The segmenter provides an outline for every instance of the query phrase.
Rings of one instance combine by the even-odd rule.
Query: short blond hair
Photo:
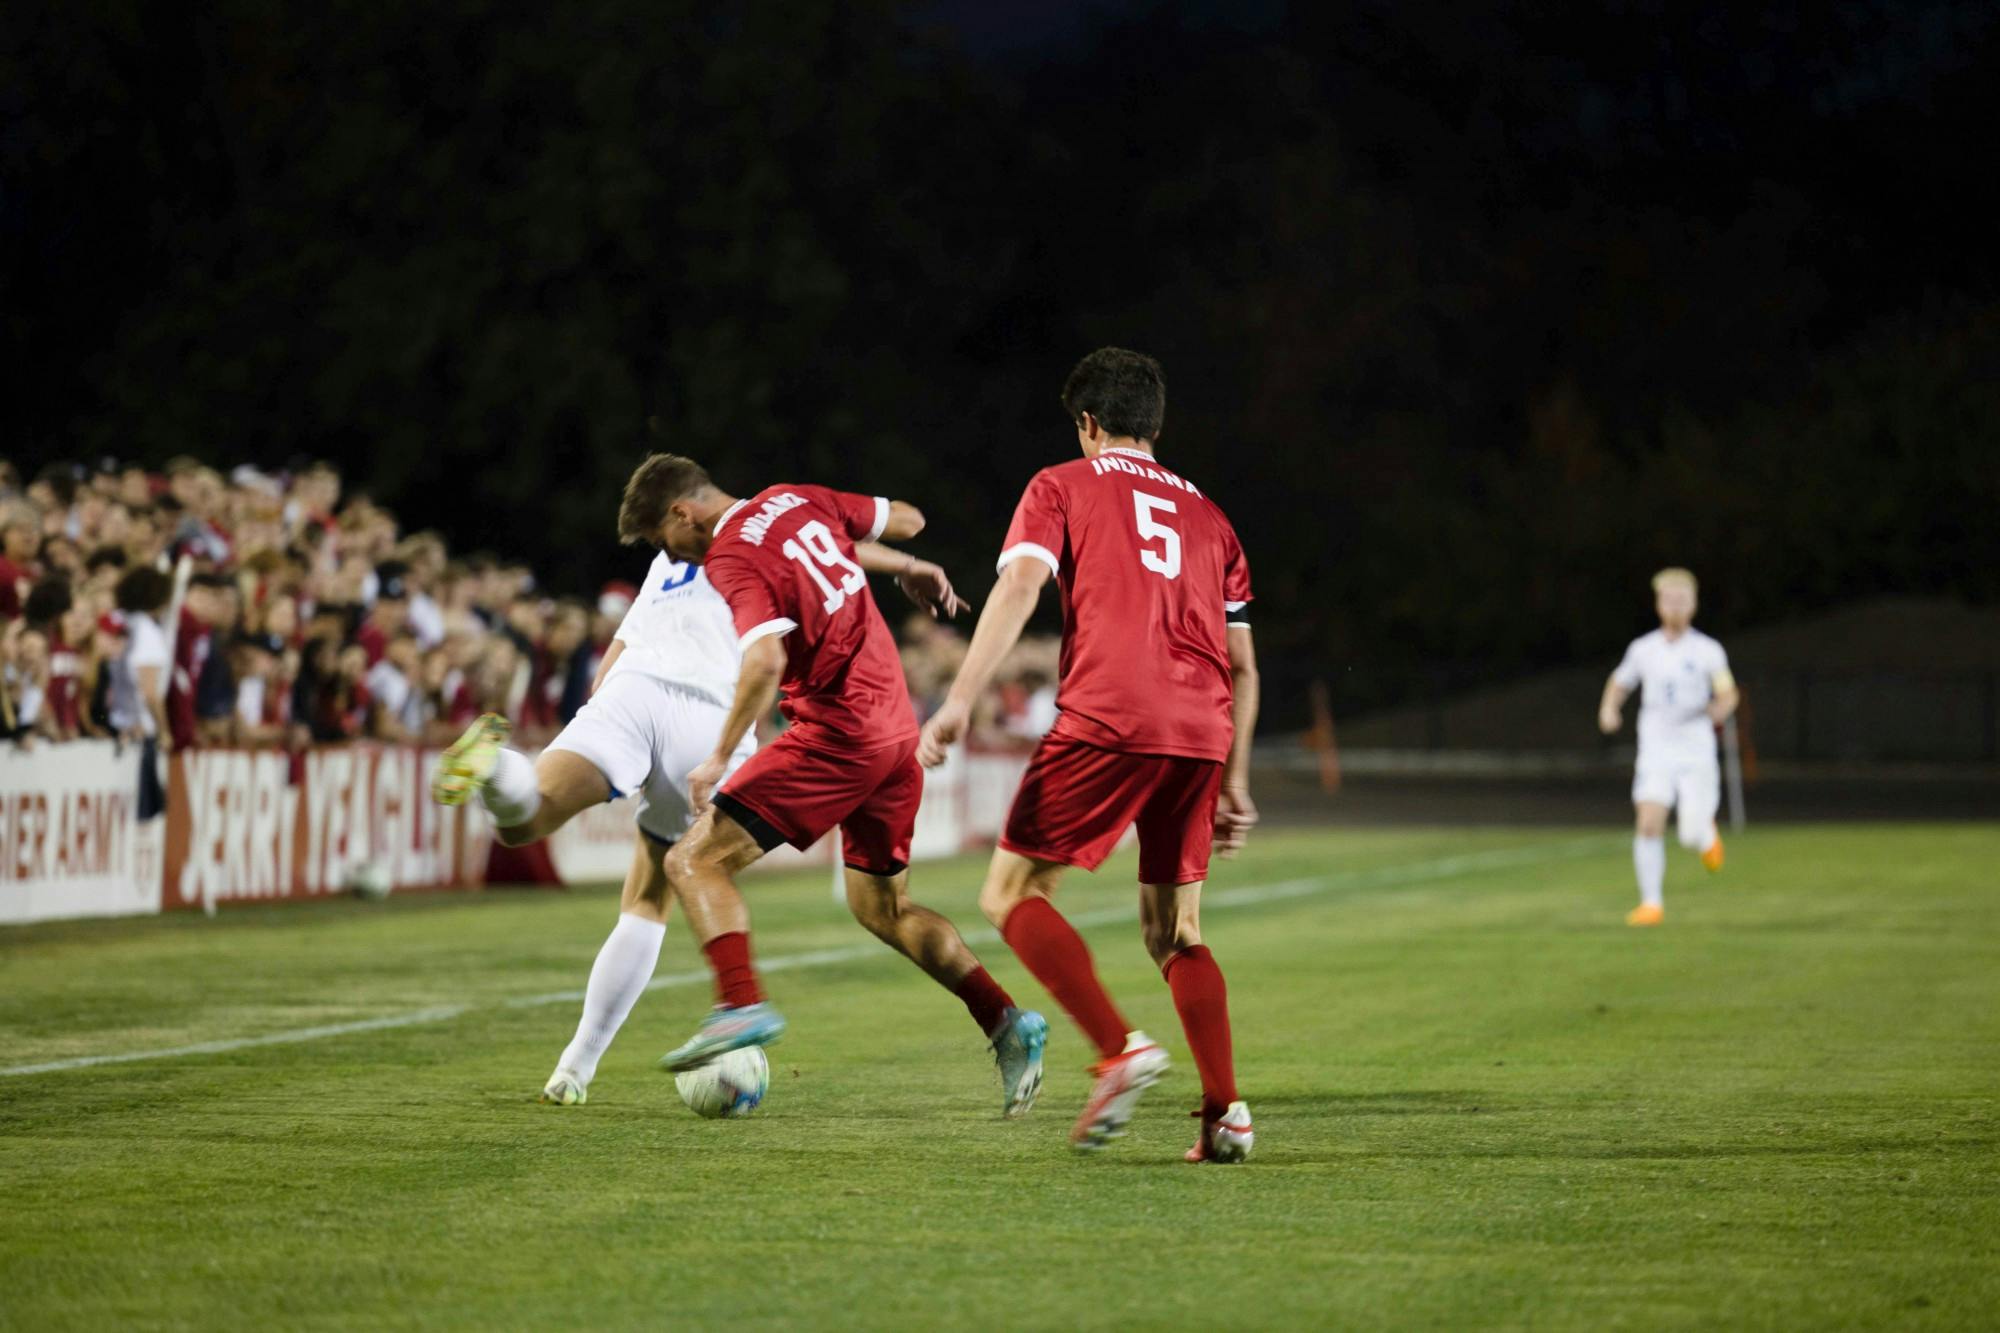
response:
[[[1698,593],[1698,582],[1691,571],[1683,567],[1668,567],[1660,570],[1652,576],[1651,587],[1656,593],[1671,585],[1685,586],[1691,593]]]

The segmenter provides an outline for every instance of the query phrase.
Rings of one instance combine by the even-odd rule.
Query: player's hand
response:
[[[1612,735],[1618,732],[1622,724],[1622,715],[1621,710],[1606,706],[1600,709],[1598,717],[1598,724],[1602,733],[1606,735]]]
[[[1225,785],[1219,793],[1216,811],[1214,845],[1218,854],[1225,859],[1230,859],[1245,845],[1249,831],[1258,821],[1258,813],[1247,787]]]
[[[914,559],[907,568],[897,576],[898,585],[912,602],[935,618],[941,613],[947,618],[952,618],[970,605],[956,594],[946,572],[935,563]]]
[[[966,705],[947,700],[923,727],[917,752],[920,763],[927,768],[935,768],[944,762],[950,747],[964,735],[969,721],[969,709]]]
[[[724,775],[727,765],[727,756],[713,753],[687,775],[690,804],[696,815],[705,812],[711,804],[713,793]]]

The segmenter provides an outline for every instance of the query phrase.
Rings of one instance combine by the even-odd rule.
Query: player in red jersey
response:
[[[1025,1114],[1039,1088],[1046,1021],[1015,1006],[944,917],[911,901],[907,892],[907,862],[924,777],[914,755],[918,732],[894,641],[867,587],[867,570],[906,574],[915,563],[875,542],[910,538],[923,528],[923,516],[911,505],[800,484],[774,485],[743,501],[720,491],[696,462],[664,453],[647,458],[629,481],[620,520],[621,537],[658,544],[677,558],[699,561],[732,610],[742,657],[733,704],[712,755],[689,774],[690,798],[699,818],[666,857],[667,875],[716,974],[719,1004],[692,1039],[662,1059],[672,1071],[697,1067],[732,1049],[769,1043],[783,1033],[784,1021],[766,999],[750,959],[747,910],[732,878],[782,841],[804,850],[837,825],[843,832],[848,903],[857,920],[962,999],[992,1046],[1002,1074],[1005,1115]],[[724,779],[731,755],[781,690],[790,728]],[[963,606],[940,571],[904,588],[932,610],[954,614]]]
[[[925,727],[919,757],[933,767],[965,730],[970,712],[1053,576],[1059,584],[1064,616],[1058,722],[1036,751],[1015,800],[981,894],[982,911],[1100,1050],[1092,1093],[1071,1137],[1077,1148],[1091,1152],[1124,1130],[1142,1092],[1166,1071],[1166,1052],[1127,1025],[1098,979],[1086,944],[1050,903],[1065,866],[1095,869],[1136,821],[1140,841],[1141,921],[1145,943],[1170,988],[1202,1081],[1201,1132],[1189,1161],[1242,1161],[1253,1144],[1249,1112],[1236,1093],[1224,978],[1199,933],[1199,898],[1213,846],[1232,856],[1257,818],[1246,778],[1259,692],[1247,608],[1251,596],[1248,566],[1238,539],[1219,506],[1152,456],[1164,413],[1164,382],[1156,361],[1136,353],[1107,347],[1079,362],[1062,392],[1084,456],[1036,473],[1019,502],[999,560],[999,578],[947,700]]]

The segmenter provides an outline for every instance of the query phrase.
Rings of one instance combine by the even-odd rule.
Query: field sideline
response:
[[[1073,1160],[1062,1138],[1084,1090],[1084,1047],[1058,1013],[1043,1106],[1023,1125],[996,1120],[997,1090],[964,1010],[846,920],[818,874],[757,880],[752,904],[775,998],[793,1021],[765,1108],[746,1123],[698,1122],[650,1065],[709,1002],[698,957],[676,922],[657,977],[579,1111],[537,1107],[532,1098],[575,1021],[577,991],[616,908],[609,892],[511,893],[237,909],[221,918],[41,926],[0,931],[0,1262],[0,1327],[203,1326],[908,1326],[1073,1327],[1986,1325],[2000,1291],[2000,827],[1853,826],[1752,829],[1716,881],[1674,856],[1666,930],[1628,931],[1629,845],[1612,830],[1362,831],[1266,833],[1244,860],[1218,868],[1205,933],[1230,977],[1244,1092],[1259,1122],[1258,1158],[1242,1169],[1185,1167],[1196,1084],[1165,989],[1138,946],[1127,857],[1067,893],[1131,1019],[1165,1041],[1180,1062],[1125,1140],[1097,1161]],[[919,866],[915,893],[965,924],[993,971],[1025,1001],[1047,1003],[972,909],[977,861]]]

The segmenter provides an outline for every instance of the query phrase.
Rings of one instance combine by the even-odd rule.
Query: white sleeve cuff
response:
[[[775,635],[782,635],[798,628],[797,622],[789,618],[780,617],[759,624],[740,634],[738,644],[740,652],[745,650],[753,643],[763,638]]]
[[[885,497],[874,498],[875,514],[873,525],[864,540],[872,542],[879,540],[888,525],[891,509],[890,501]]]
[[[1225,610],[1230,613],[1238,612],[1244,609],[1248,604],[1248,600],[1244,601],[1225,601]]]
[[[1060,574],[1059,559],[1051,550],[1034,542],[1021,542],[1003,551],[996,564],[996,572],[1005,568],[1016,560],[1025,557],[1031,557],[1039,560],[1047,565],[1053,574]]]

